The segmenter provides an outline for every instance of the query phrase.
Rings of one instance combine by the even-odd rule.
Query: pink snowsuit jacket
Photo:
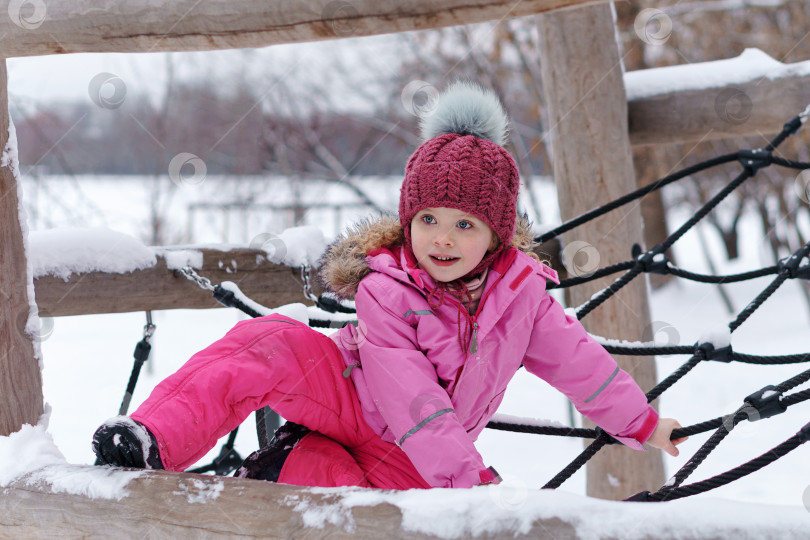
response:
[[[355,297],[359,326],[347,326],[332,336],[342,353],[360,400],[367,423],[385,440],[399,444],[425,480],[433,486],[471,486],[479,484],[482,471],[486,468],[473,443],[496,411],[513,376],[521,365],[565,394],[582,414],[630,447],[640,450],[657,425],[658,416],[635,381],[623,371],[605,349],[590,337],[576,318],[566,315],[562,307],[546,292],[546,279],[556,280],[556,272],[513,247],[503,253],[490,269],[478,310],[468,321],[469,329],[465,351],[460,345],[458,323],[461,307],[449,294],[438,308],[429,306],[427,295],[434,284],[430,276],[416,266],[409,249],[377,249],[366,260],[372,272],[361,280]]]

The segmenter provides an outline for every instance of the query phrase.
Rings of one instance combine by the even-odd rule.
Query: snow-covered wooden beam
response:
[[[156,264],[152,267],[125,272],[96,271],[71,273],[66,279],[52,275],[42,275],[34,279],[36,301],[40,316],[47,317],[173,309],[205,309],[222,307],[211,294],[185,278],[176,269],[178,264],[170,258],[189,252],[189,248],[164,248],[156,257]],[[226,281],[234,282],[246,296],[265,307],[272,308],[294,303],[313,304],[304,297],[300,269],[267,261],[262,250],[238,248],[225,251],[207,248],[193,250],[203,263],[194,269],[200,275],[209,279],[214,285]],[[559,243],[555,240],[545,243],[538,252],[543,257],[559,260]],[[317,296],[322,290],[313,269],[310,274],[313,291]],[[568,275],[561,265],[558,270],[563,276]]]
[[[43,400],[40,368],[31,336],[27,331],[30,311],[30,279],[27,272],[25,242],[21,220],[16,143],[9,129],[6,62],[0,58],[0,146],[2,153],[0,164],[0,437],[16,430],[24,423],[36,424],[43,411]]]
[[[391,503],[403,498],[401,493],[359,489],[347,491],[316,489],[251,480],[159,471],[143,472],[103,469],[86,466],[61,465],[46,468],[18,479],[0,493],[0,528],[12,530],[18,538],[52,536],[130,538],[224,537],[255,538],[362,539],[395,538],[424,539],[438,537],[423,531],[431,529],[431,522],[405,522],[403,509]],[[440,512],[435,505],[436,494],[421,491],[446,530],[469,529],[464,538],[514,538],[517,521],[513,511],[503,510],[506,519],[501,532],[495,530],[497,523],[475,523],[470,509],[449,506]],[[556,517],[528,523],[530,537],[577,538],[571,525]],[[490,508],[495,502],[479,490],[478,499]],[[415,503],[420,489],[409,495]]]
[[[810,103],[810,61],[788,64],[783,64],[757,49],[747,49],[739,56],[731,59],[627,72],[624,77],[629,107],[629,131],[632,144],[637,145],[692,142],[741,136],[753,136],[780,132],[785,122],[799,113]]]
[[[411,490],[402,492],[354,488],[308,488],[250,480],[158,471],[135,471],[71,465],[50,465],[12,480],[4,487],[0,478],[0,529],[12,532],[15,538],[54,537],[160,538],[379,539],[503,539],[526,538],[671,540],[704,540],[722,538],[775,538],[797,540],[806,538],[806,510],[800,506],[766,506],[698,497],[667,503],[628,503],[597,500],[561,492],[540,490],[520,484],[462,489]]]
[[[199,275],[208,279],[215,285],[224,281],[235,282],[241,291],[256,302],[271,308],[293,303],[309,303],[303,293],[300,269],[269,262],[263,250],[241,248],[226,250],[185,247],[159,249],[152,264],[143,268],[121,272],[98,270],[71,273],[65,278],[54,275],[42,275],[34,278],[36,303],[42,316],[58,316],[171,309],[199,309],[221,307],[212,297],[210,292],[202,289],[175,270],[190,262]],[[320,290],[313,279],[316,295]]]
[[[10,2],[9,17],[0,17],[0,49],[5,57],[91,52],[140,52],[183,51],[265,47],[274,44],[313,41],[418,30],[496,20],[606,1],[600,0],[414,0],[404,3],[398,0],[311,0],[291,2],[276,0],[230,0],[226,2],[215,0],[109,0],[100,4],[97,0],[76,0],[69,2],[49,2],[29,0],[25,2]]]

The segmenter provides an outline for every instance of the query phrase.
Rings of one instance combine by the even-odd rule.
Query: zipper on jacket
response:
[[[349,365],[348,365],[344,371],[342,372],[342,376],[345,378],[349,378],[351,374],[352,369],[360,365],[359,363],[353,363]]]
[[[475,354],[477,351],[477,335],[479,327],[477,321],[473,321],[473,330],[470,348],[470,354]]]

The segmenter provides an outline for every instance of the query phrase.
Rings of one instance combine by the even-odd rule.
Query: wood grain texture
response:
[[[311,0],[294,2],[247,0],[218,1],[214,0],[106,0],[74,0],[70,2],[43,2],[39,0],[21,3],[20,9],[9,9],[9,16],[0,18],[0,47],[5,57],[91,52],[143,52],[207,50],[263,47],[275,44],[325,40],[436,28],[523,16],[571,6],[585,5],[606,0],[431,0],[411,0],[405,4],[396,0]]]
[[[568,220],[631,191],[636,188],[627,127],[627,107],[611,9],[606,4],[539,16],[543,83],[552,137],[554,179],[557,186],[562,221]],[[582,275],[601,267],[628,260],[632,243],[643,243],[641,214],[637,203],[608,214],[564,235],[563,254],[568,256],[567,267]],[[621,499],[640,491],[660,487],[664,480],[663,465],[659,451],[638,452],[614,446],[603,449],[588,465],[588,494],[600,498]],[[583,324],[590,333],[611,338],[639,340],[650,323],[646,276],[642,275],[584,319]],[[631,374],[645,391],[656,383],[655,364],[647,357],[617,357],[620,366]],[[566,290],[566,300],[571,307],[583,304],[619,276],[611,276]]]
[[[0,168],[0,402],[0,437],[19,430],[24,423],[36,424],[43,411],[43,400],[39,362],[34,356],[32,337],[25,330],[30,311],[25,249],[19,209],[18,185],[11,167],[17,165],[5,159]],[[9,127],[6,62],[0,58],[0,144],[5,151],[8,147]]]

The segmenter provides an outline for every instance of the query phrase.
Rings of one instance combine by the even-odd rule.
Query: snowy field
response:
[[[143,313],[65,317],[49,320],[42,344],[45,399],[52,409],[48,430],[69,464],[92,464],[91,435],[100,423],[117,412],[131,368],[132,353],[146,320]],[[29,207],[31,229],[71,226],[104,226],[148,242],[148,179],[126,178],[82,179],[77,183],[67,179],[24,180],[24,204]],[[807,365],[767,367],[738,364],[707,363],[699,366],[663,395],[660,412],[687,425],[733,412],[747,395],[769,384],[776,384],[806,369]],[[130,409],[134,410],[157,382],[177,369],[188,357],[225,333],[242,316],[234,309],[164,311],[152,313],[157,329],[153,339],[153,355],[138,384]],[[477,444],[487,464],[493,465],[518,492],[530,492],[544,484],[582,450],[581,440],[485,430]],[[731,337],[735,351],[753,354],[790,354],[810,351],[810,308],[799,290],[799,284],[789,280]],[[653,319],[675,329],[655,336],[661,344],[693,344],[706,329],[722,327],[737,315],[727,313],[714,286],[678,280],[651,295]],[[766,469],[698,498],[796,507],[810,506],[810,447],[802,446]],[[191,238],[188,234],[190,218],[184,208],[196,199],[217,193],[220,200],[237,188],[209,180],[202,186],[178,190],[170,205],[168,228],[177,241],[247,243],[261,232],[279,232],[286,224],[255,214],[243,215],[227,226],[227,218],[200,218]],[[700,480],[739,465],[784,441],[810,420],[810,402],[791,407],[787,413],[761,422],[741,424],[687,481]],[[569,423],[567,401],[552,388],[521,370],[510,387],[499,413]],[[766,254],[763,231],[756,216],[747,215],[741,224],[741,258],[732,262],[724,260],[720,242],[709,229],[705,230],[720,273],[735,273],[774,264]],[[681,268],[709,273],[695,234],[691,232],[674,247]],[[725,286],[738,312],[770,282],[771,276],[744,283]],[[536,182],[536,194],[542,205],[543,230],[558,220],[553,185]],[[307,215],[307,224],[321,225],[328,240],[355,215],[345,211],[342,217]],[[671,475],[708,437],[699,434],[680,446],[680,458],[665,456],[667,470]],[[397,182],[369,179],[367,185],[376,185],[379,205],[395,209]],[[244,457],[258,447],[251,417],[238,435],[236,449]],[[687,355],[657,358],[659,378],[666,376],[687,359]],[[584,494],[584,471],[580,471],[560,489],[573,494]],[[278,191],[262,191],[260,183],[249,188],[265,200],[282,199]],[[689,216],[681,209],[669,215],[671,229]],[[217,447],[200,464],[207,464],[218,451]]]

